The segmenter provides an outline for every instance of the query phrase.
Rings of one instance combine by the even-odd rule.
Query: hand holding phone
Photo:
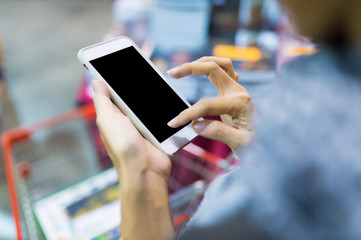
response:
[[[167,186],[168,178],[170,174],[171,162],[167,155],[141,136],[137,130],[127,117],[111,102],[109,94],[105,84],[99,81],[94,81],[94,101],[96,109],[98,115],[97,122],[108,153],[113,161],[120,185],[121,211],[121,229],[122,235],[130,238],[141,239],[149,239],[149,234],[156,234],[151,236],[151,238],[174,239],[174,230],[173,223],[170,211],[168,190]],[[157,223],[157,226],[151,225],[150,227],[148,223]],[[119,211],[112,213],[119,214]]]
[[[93,80],[92,84],[94,91],[94,102],[96,110],[98,116],[97,120],[97,124],[100,130],[102,138],[105,144],[106,150],[113,160],[114,166],[117,171],[119,176],[123,175],[120,173],[121,165],[127,164],[124,161],[130,160],[131,164],[136,164],[135,168],[133,167],[131,172],[143,171],[144,170],[153,170],[165,176],[168,176],[170,172],[170,166],[171,164],[167,156],[148,141],[142,137],[130,120],[121,112],[119,108],[114,105],[110,98],[109,93],[105,84],[97,80]],[[126,169],[129,169],[129,163],[128,166],[121,166]]]
[[[119,37],[114,39],[81,49],[78,54],[78,58],[83,65],[91,74],[94,78],[104,82],[114,103],[127,115],[132,122],[142,134],[146,138],[157,147],[169,155],[173,154],[197,136],[197,135],[188,123],[177,128],[171,128],[166,124],[181,112],[188,108],[191,105],[171,87],[151,62],[141,52],[134,42],[125,37]]]

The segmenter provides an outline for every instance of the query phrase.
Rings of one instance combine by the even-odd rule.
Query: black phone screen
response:
[[[89,61],[93,66],[108,83],[119,96],[128,106],[155,137],[160,142],[162,142],[180,130],[181,127],[175,129],[168,126],[167,123],[182,111],[189,107],[186,104],[161,77],[133,46],[126,48],[102,57]]]

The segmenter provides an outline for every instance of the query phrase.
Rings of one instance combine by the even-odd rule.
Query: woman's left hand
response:
[[[131,122],[110,99],[107,87],[101,81],[95,80],[92,82],[94,90],[94,100],[97,116],[97,122],[103,142],[109,155],[113,162],[114,166],[118,173],[120,179],[125,174],[131,173],[134,174],[146,171],[151,171],[164,178],[169,178],[171,163],[168,156],[155,147],[147,140],[143,138]]]
[[[170,172],[171,164],[170,160],[167,155],[155,147],[148,141],[144,139],[130,121],[111,101],[106,87],[101,81],[93,81],[94,95],[94,101],[97,114],[97,124],[100,131],[101,137],[117,171],[120,184],[121,202],[121,220],[122,218],[121,230],[123,239],[141,240],[154,239],[168,240],[174,238],[174,229],[170,209],[167,183]]]

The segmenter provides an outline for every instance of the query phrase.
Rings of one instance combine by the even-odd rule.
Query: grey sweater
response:
[[[290,239],[301,240],[324,239],[338,239],[342,240],[361,239],[361,76],[360,55],[357,51],[350,53],[338,53],[330,49],[322,48],[319,52],[311,56],[305,57],[285,65],[278,75],[275,86],[269,89],[269,98],[259,106],[260,119],[256,124],[256,138],[250,147],[238,150],[236,154],[242,160],[242,164],[235,170],[218,178],[208,189],[203,201],[186,228],[180,233],[179,239]]]

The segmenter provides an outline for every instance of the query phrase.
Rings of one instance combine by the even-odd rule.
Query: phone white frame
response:
[[[154,136],[140,120],[136,115],[118,95],[98,72],[89,61],[99,58],[126,48],[132,46],[137,50],[140,54],[180,98],[185,102],[188,107],[190,106],[189,102],[174,89],[168,82],[161,73],[148,58],[144,55],[136,44],[130,39],[124,36],[121,36],[116,38],[89,46],[81,49],[78,53],[78,59],[94,78],[100,80],[105,83],[109,91],[110,95],[116,104],[129,118],[136,127],[143,135],[146,138],[155,145],[155,146],[169,155],[173,155],[177,151],[194,139],[197,135],[189,124],[185,126],[170,137],[162,142],[159,142]]]

